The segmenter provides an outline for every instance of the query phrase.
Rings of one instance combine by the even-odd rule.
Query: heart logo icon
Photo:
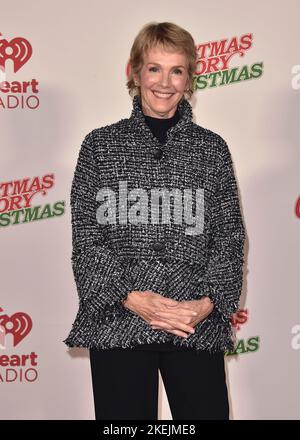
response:
[[[17,312],[10,317],[7,315],[0,315],[0,326],[5,329],[5,334],[11,333],[13,336],[13,346],[15,346],[21,342],[27,335],[31,331],[32,327],[32,321],[29,315],[23,312]]]
[[[32,54],[32,47],[28,40],[22,37],[16,37],[9,42],[5,39],[0,40],[0,66],[5,71],[5,63],[7,59],[12,59],[14,67],[14,73],[16,73],[30,58]]]

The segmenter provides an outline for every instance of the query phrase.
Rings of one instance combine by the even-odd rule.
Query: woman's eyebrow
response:
[[[148,62],[147,65],[152,64],[153,64],[161,66],[159,63],[153,62]],[[172,67],[180,67],[185,68],[185,66],[181,65],[176,65]]]

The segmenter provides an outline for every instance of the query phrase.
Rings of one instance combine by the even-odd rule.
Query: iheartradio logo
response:
[[[32,321],[30,317],[27,313],[21,312],[17,312],[10,316],[6,314],[0,314],[0,349],[6,349],[6,334],[13,334],[13,347],[17,346],[28,334],[32,328]],[[0,306],[0,313],[4,311]]]
[[[37,359],[38,355],[32,350],[30,354],[18,353],[12,353],[0,354],[0,383],[35,382],[38,377],[38,364]],[[23,312],[17,312],[10,316],[6,314],[0,314],[0,349],[4,350],[9,347],[6,346],[6,338],[7,334],[12,334],[13,338],[13,347],[17,346],[28,334],[32,328],[32,321],[29,315]],[[0,306],[0,312],[4,311]]]
[[[32,110],[38,108],[40,103],[38,95],[39,91],[38,87],[39,83],[35,78],[29,80],[13,81],[8,80],[8,75],[17,73],[28,61],[31,57],[33,52],[30,42],[25,37],[15,37],[9,41],[1,36],[0,38],[0,108],[7,109],[12,109],[19,108],[23,109],[27,108]],[[13,70],[11,73],[9,70],[11,62],[13,66]],[[7,63],[8,59],[11,61]]]

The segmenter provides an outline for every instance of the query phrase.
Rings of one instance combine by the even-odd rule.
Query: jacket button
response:
[[[153,249],[156,251],[161,251],[165,249],[165,244],[161,242],[158,242],[153,244]]]
[[[163,151],[161,149],[157,149],[153,154],[154,158],[157,159],[161,159],[162,155],[163,155]]]

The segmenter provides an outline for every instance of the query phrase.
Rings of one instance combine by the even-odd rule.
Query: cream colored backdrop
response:
[[[243,298],[241,305],[248,318],[237,332],[240,354],[227,356],[228,383],[231,397],[231,416],[235,419],[300,419],[300,342],[299,249],[300,215],[295,205],[300,194],[299,177],[300,64],[299,43],[299,28],[300,3],[296,0],[255,1],[246,4],[235,0],[209,2],[200,0],[128,1],[22,1],[9,2],[1,0],[0,40],[26,39],[32,47],[32,56],[15,72],[12,60],[7,60],[2,78],[10,83],[37,80],[36,90],[10,91],[17,98],[32,96],[28,102],[29,106],[39,105],[35,109],[20,105],[8,109],[8,92],[1,91],[0,121],[1,145],[0,180],[1,187],[0,268],[0,314],[10,317],[6,327],[6,338],[0,336],[0,383],[1,401],[0,419],[94,419],[90,368],[87,349],[68,350],[62,341],[69,331],[77,310],[77,295],[70,262],[71,238],[69,191],[79,148],[84,136],[92,129],[131,116],[131,100],[125,86],[126,78],[125,71],[133,39],[144,24],[150,21],[171,21],[187,29],[198,44],[236,37],[249,33],[253,34],[253,45],[242,57],[235,55],[230,62],[230,68],[263,63],[263,72],[259,78],[197,91],[192,101],[196,123],[217,132],[228,141],[236,169],[248,238]],[[22,213],[16,225],[16,214],[4,208],[6,202],[12,200],[13,193],[4,194],[5,183],[49,175],[54,186],[33,197],[31,206],[49,206],[41,220],[25,222]],[[160,378],[160,419],[171,419],[167,398]],[[19,334],[18,344],[10,331],[18,320],[26,335]],[[63,200],[65,204],[62,216],[54,205]],[[26,207],[24,202],[14,206],[14,212]],[[23,366],[12,362],[23,355]]]

